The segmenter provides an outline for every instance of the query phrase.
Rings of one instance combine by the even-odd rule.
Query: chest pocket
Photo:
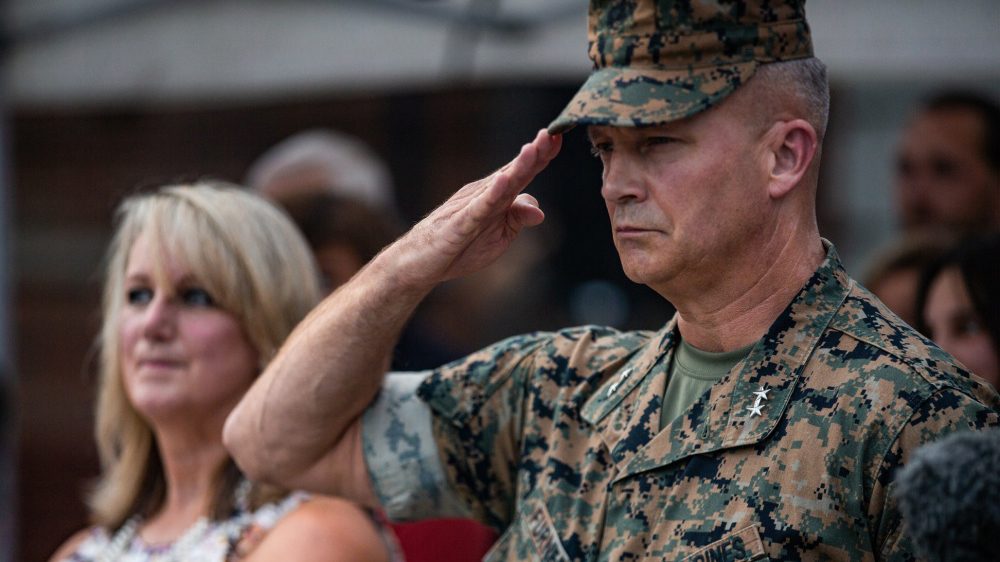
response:
[[[735,562],[766,561],[770,559],[764,550],[762,541],[754,524],[727,535],[721,539],[702,548],[683,559],[683,562]]]
[[[547,562],[569,562],[569,558],[560,541],[540,491],[536,488],[518,507],[517,516],[501,537],[483,558],[483,562],[518,561]]]

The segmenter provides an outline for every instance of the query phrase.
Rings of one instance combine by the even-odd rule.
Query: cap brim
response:
[[[751,61],[736,64],[679,70],[667,70],[627,67],[606,67],[594,71],[560,115],[548,126],[549,134],[560,134],[577,125],[605,125],[625,127],[636,127],[660,125],[694,115],[717,104],[751,77],[758,66],[758,62]]]

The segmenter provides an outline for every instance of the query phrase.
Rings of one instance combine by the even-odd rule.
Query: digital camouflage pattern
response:
[[[918,446],[953,432],[997,425],[1000,396],[900,320],[846,275],[831,245],[826,260],[747,357],[676,420],[657,432],[669,362],[676,343],[675,320],[659,332],[618,332],[609,328],[585,327],[513,338],[434,371],[417,390],[434,411],[433,438],[407,438],[407,423],[398,421],[381,438],[419,448],[436,441],[450,488],[464,499],[473,515],[504,533],[485,560],[572,560],[577,561],[684,560],[692,562],[743,560],[908,560],[913,558],[891,493],[895,473]],[[439,495],[434,478],[423,478],[414,498]]]
[[[549,127],[549,133],[561,133],[577,124],[592,125],[637,126],[661,124],[693,115],[719,102],[752,76],[758,64],[813,56],[810,33],[805,17],[804,0],[591,0],[589,12],[589,56],[594,64],[594,71],[569,104]]]

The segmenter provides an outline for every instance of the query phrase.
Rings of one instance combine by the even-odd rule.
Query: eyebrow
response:
[[[618,127],[621,128],[633,129],[637,131],[643,130],[659,132],[668,135],[674,135],[681,134],[679,130],[682,127],[680,121],[676,121],[652,126],[636,127]],[[616,127],[612,125],[588,125],[586,131],[588,139],[592,144],[596,135],[607,134],[602,132],[605,129]]]
[[[167,283],[174,289],[189,287],[193,285],[203,285],[203,282],[196,276],[189,272],[184,275],[180,278],[176,280],[166,279]],[[150,283],[153,277],[145,272],[138,272],[131,274],[127,274],[124,279],[125,283]]]
[[[175,282],[173,283],[174,287],[179,288],[189,288],[192,286],[204,287],[205,283],[192,273],[187,273]]]
[[[128,274],[127,272],[123,279],[127,282],[132,282],[139,281],[148,282],[150,278],[146,273],[142,272]]]

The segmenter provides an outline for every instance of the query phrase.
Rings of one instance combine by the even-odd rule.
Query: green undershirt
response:
[[[702,351],[681,340],[675,351],[668,373],[668,383],[664,393],[660,422],[660,430],[686,411],[706,391],[716,382],[720,380],[738,363],[749,354],[753,344],[733,351],[719,353]]]

